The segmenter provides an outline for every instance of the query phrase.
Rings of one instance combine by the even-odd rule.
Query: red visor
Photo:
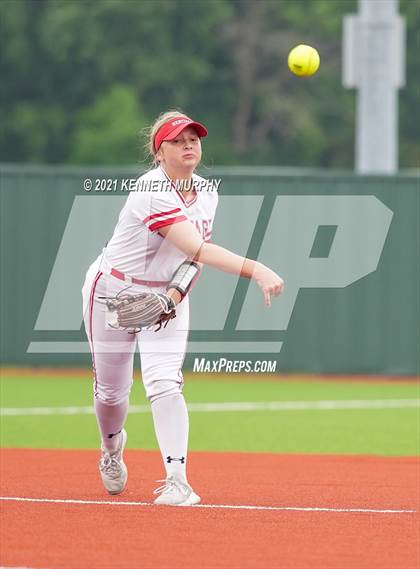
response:
[[[190,126],[194,128],[200,138],[207,136],[208,132],[206,128],[201,123],[194,121],[190,118],[185,116],[186,117],[177,117],[166,123],[159,129],[155,136],[154,142],[155,152],[158,151],[163,141],[169,141],[174,139],[186,128]]]

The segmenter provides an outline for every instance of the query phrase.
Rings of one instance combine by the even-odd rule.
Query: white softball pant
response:
[[[100,296],[114,296],[125,288],[127,293],[133,294],[146,291],[165,292],[164,288],[157,287],[152,289],[143,285],[131,285],[127,288],[128,283],[98,271],[98,264],[94,263],[89,270],[82,290],[84,321],[92,355],[94,375],[94,396],[108,405],[117,405],[129,396],[133,380],[133,364],[135,348],[138,343],[140,353],[142,377],[147,396],[151,402],[161,397],[182,392],[183,382],[182,367],[185,357],[188,336],[189,320],[188,296],[177,306],[177,316],[157,332],[149,330],[133,334],[126,331],[112,329],[107,322],[108,310]]]

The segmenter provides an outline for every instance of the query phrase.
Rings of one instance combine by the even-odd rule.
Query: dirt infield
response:
[[[416,458],[210,453],[193,453],[190,457],[190,481],[207,507],[170,508],[150,506],[155,479],[161,477],[160,455],[156,452],[126,451],[126,460],[130,473],[128,486],[123,495],[113,498],[103,491],[97,470],[98,453],[91,451],[37,450],[7,449],[1,452],[1,497],[38,498],[39,502],[2,500],[1,566],[65,569],[200,569],[272,569],[276,568],[289,569],[418,569],[420,562],[418,543],[419,511],[419,463]],[[262,509],[244,509],[240,506],[258,506]],[[45,498],[63,502],[44,502]]]

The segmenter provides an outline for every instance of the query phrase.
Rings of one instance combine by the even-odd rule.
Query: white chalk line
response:
[[[19,566],[1,566],[0,569],[36,569],[34,568]]]
[[[325,410],[380,409],[413,408],[420,407],[420,398],[412,398],[408,399],[383,399],[361,400],[329,400],[307,401],[281,401],[259,402],[235,402],[191,403],[187,405],[190,412],[224,412],[235,411],[239,412],[260,411],[292,411]],[[90,415],[95,413],[93,406],[68,406],[64,407],[12,407],[0,408],[0,416],[67,415]],[[129,412],[135,414],[150,413],[150,405],[132,405]]]
[[[192,506],[187,506],[196,509],[221,509],[244,510],[283,511],[308,512],[356,513],[394,514],[413,513],[417,513],[417,510],[409,509],[379,509],[357,508],[339,508],[317,507],[301,507],[279,506],[236,505],[210,504],[199,504]],[[0,496],[1,501],[25,502],[40,503],[66,504],[85,505],[98,505],[148,507],[155,505],[148,502],[124,501],[107,501],[87,500],[65,499],[30,498],[26,497],[4,496]]]
[[[20,566],[1,566],[0,569],[35,569],[33,568],[26,567]]]

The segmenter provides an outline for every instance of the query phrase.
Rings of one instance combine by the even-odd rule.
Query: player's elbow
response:
[[[192,257],[194,261],[195,261],[202,264],[208,264],[210,259],[209,260],[209,256],[211,253],[211,249],[214,248],[214,245],[210,243],[203,241],[200,247],[193,257]]]

